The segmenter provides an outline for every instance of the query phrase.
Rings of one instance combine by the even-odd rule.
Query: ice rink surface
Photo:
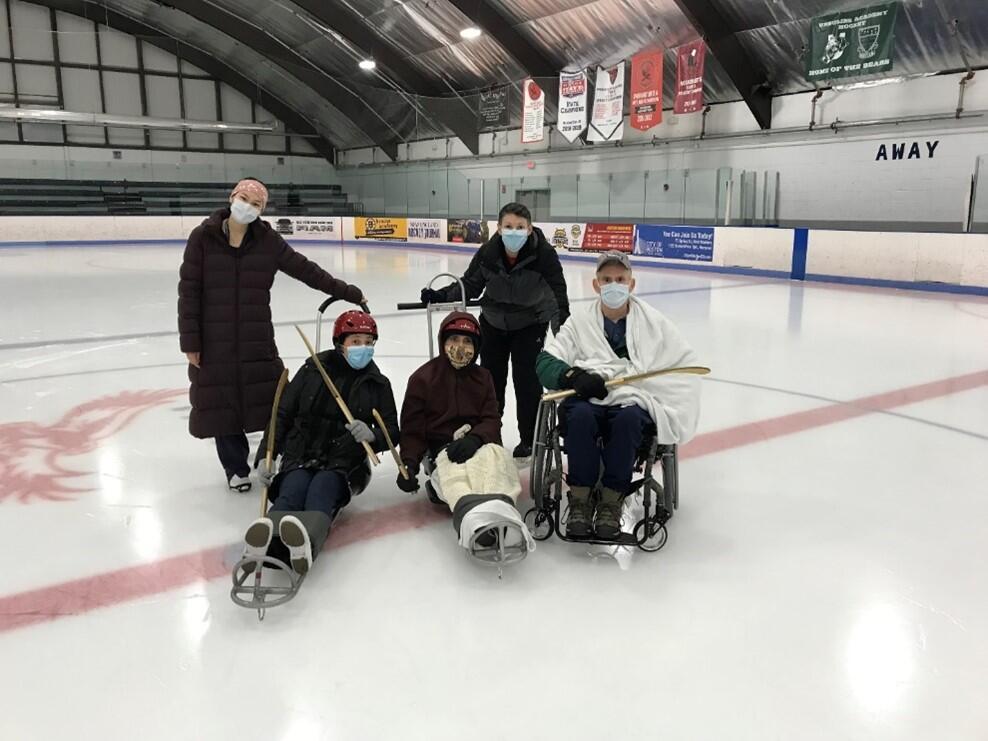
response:
[[[665,550],[652,554],[547,541],[499,581],[496,570],[468,560],[447,518],[424,498],[396,490],[394,462],[384,458],[369,489],[346,509],[299,597],[264,620],[229,601],[230,573],[245,526],[256,516],[259,495],[228,492],[210,442],[189,437],[186,368],[174,328],[179,246],[0,249],[0,553],[0,739],[200,740],[449,739],[879,740],[988,739],[988,586],[988,301],[967,297],[862,289],[654,269],[637,270],[637,292],[674,320],[714,374],[704,380],[700,435],[680,452],[681,502]],[[338,246],[302,248],[327,270],[363,288],[381,325],[376,361],[401,395],[408,374],[428,357],[423,313],[396,314],[396,301],[413,301],[432,274],[465,270],[469,254]],[[275,283],[273,306],[280,352],[294,373],[305,351],[290,324],[300,321],[311,332],[319,295],[282,275]],[[591,265],[566,262],[572,301],[590,298]],[[510,449],[518,440],[513,408],[506,413],[505,440]]]

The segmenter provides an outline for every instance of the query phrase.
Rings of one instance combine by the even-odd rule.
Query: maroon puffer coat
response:
[[[181,351],[201,353],[199,368],[189,365],[191,413],[189,427],[192,436],[203,438],[263,430],[268,423],[277,382],[284,367],[274,340],[269,291],[279,270],[317,290],[357,303],[362,295],[360,289],[335,278],[291,248],[266,220],[253,221],[240,248],[231,247],[222,225],[231,212],[226,207],[215,212],[191,232],[185,251],[178,286],[178,320]]]
[[[489,371],[476,365],[476,361],[459,370],[454,368],[444,353],[442,338],[446,326],[456,319],[465,318],[474,323],[479,335],[480,325],[470,313],[452,312],[441,323],[439,333],[439,355],[418,368],[408,380],[400,417],[400,446],[401,458],[408,463],[418,464],[425,454],[434,455],[452,441],[454,432],[465,424],[470,425],[472,434],[476,435],[485,443],[501,444],[501,420],[492,376]]]

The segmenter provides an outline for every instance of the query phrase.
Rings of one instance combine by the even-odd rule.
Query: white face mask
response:
[[[244,201],[236,198],[230,205],[231,218],[243,225],[249,224],[258,218],[261,210]]]
[[[600,292],[601,300],[608,308],[617,309],[623,306],[629,300],[630,290],[628,284],[609,283],[602,286]]]

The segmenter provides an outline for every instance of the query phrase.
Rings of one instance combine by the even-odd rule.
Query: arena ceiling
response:
[[[704,96],[711,103],[745,100],[764,129],[771,126],[771,97],[813,88],[804,78],[804,50],[812,16],[869,5],[869,0],[28,0],[35,3],[89,18],[183,53],[201,68],[204,55],[215,60],[208,71],[241,89],[253,88],[253,97],[297,132],[317,135],[337,149],[379,145],[394,158],[399,142],[440,136],[457,135],[472,151],[477,152],[476,107],[480,90],[534,76],[550,92],[559,70],[614,63],[652,45],[670,50],[701,35],[709,47]],[[908,76],[988,67],[988,2],[984,0],[901,0],[894,76]],[[671,100],[675,73],[673,51],[666,51],[665,100]],[[461,29],[479,27],[482,35],[470,40],[461,38]],[[377,68],[370,72],[358,68],[359,61],[374,58]],[[555,118],[550,99],[549,122]]]

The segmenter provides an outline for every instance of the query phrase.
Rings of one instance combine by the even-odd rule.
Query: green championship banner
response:
[[[812,22],[807,67],[807,79],[811,81],[866,75],[891,70],[893,66],[895,24],[899,2],[889,2],[853,11],[847,11],[814,18]]]

